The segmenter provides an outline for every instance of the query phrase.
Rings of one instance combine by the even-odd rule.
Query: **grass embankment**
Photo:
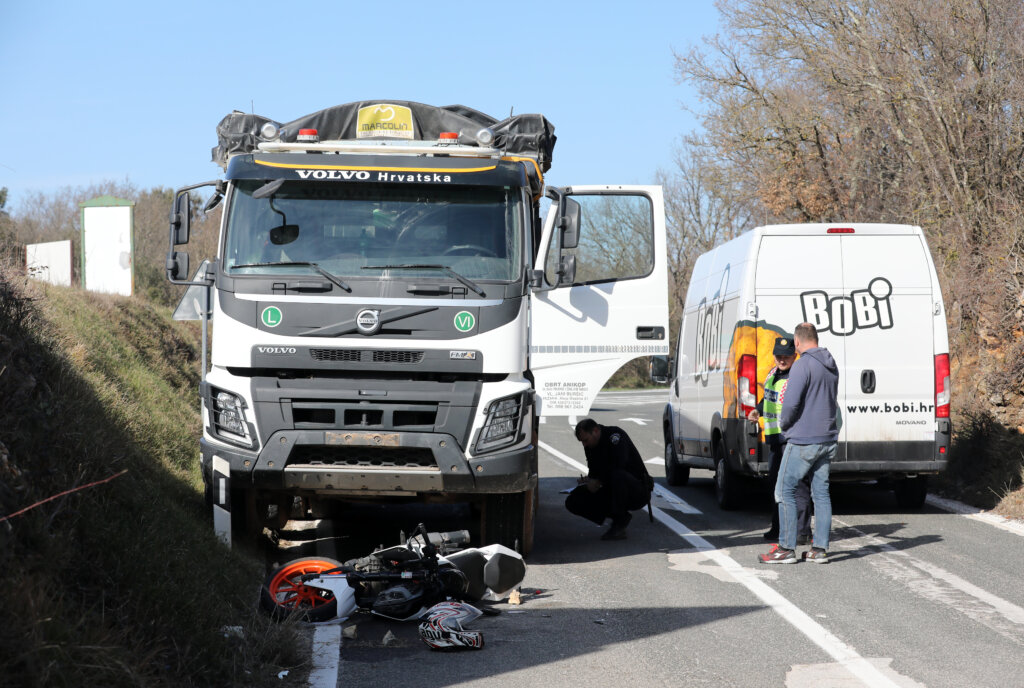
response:
[[[196,460],[200,423],[197,398],[199,349],[196,328],[171,321],[169,312],[140,300],[101,296],[77,290],[33,284],[0,265],[0,515],[10,514],[68,490],[76,490],[0,523],[0,684],[15,686],[239,686],[280,685],[278,670],[302,661],[294,627],[272,625],[256,611],[256,587],[263,574],[262,565],[225,549],[213,537]],[[223,631],[224,626],[242,626],[243,639]],[[83,486],[117,475],[103,484]]]

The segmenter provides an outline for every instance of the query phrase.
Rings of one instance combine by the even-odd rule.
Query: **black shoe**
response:
[[[779,535],[779,531],[771,529],[763,533],[763,538],[768,541],[777,542]]]
[[[626,538],[626,528],[631,521],[632,515],[627,511],[622,518],[613,520],[612,524],[608,531],[601,536],[601,540],[621,540]]]
[[[625,527],[619,527],[612,525],[609,530],[602,535],[600,539],[604,541],[615,540],[623,540],[627,538]]]

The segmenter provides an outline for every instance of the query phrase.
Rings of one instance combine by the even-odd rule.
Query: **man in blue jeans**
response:
[[[816,563],[827,563],[832,512],[829,491],[830,464],[836,454],[838,433],[837,414],[838,367],[828,350],[818,346],[818,334],[813,324],[803,322],[794,329],[794,345],[800,356],[792,366],[780,417],[780,426],[788,444],[784,453],[775,492],[779,504],[780,530],[779,544],[760,556],[759,561],[766,564],[796,564],[797,509],[794,495],[797,483],[809,473],[811,477],[811,495],[814,506],[815,520],[812,549],[804,554],[804,560]]]

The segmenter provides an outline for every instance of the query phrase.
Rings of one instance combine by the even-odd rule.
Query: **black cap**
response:
[[[773,351],[773,355],[778,356],[792,356],[796,355],[795,346],[792,339],[788,338],[776,338]]]

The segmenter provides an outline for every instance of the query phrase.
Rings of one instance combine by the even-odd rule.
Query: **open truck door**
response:
[[[662,189],[658,186],[582,186],[548,189],[552,202],[540,241],[531,294],[530,368],[534,376],[538,416],[574,416],[587,414],[596,395],[617,369],[636,357],[668,354],[668,290],[666,256],[666,233]]]

